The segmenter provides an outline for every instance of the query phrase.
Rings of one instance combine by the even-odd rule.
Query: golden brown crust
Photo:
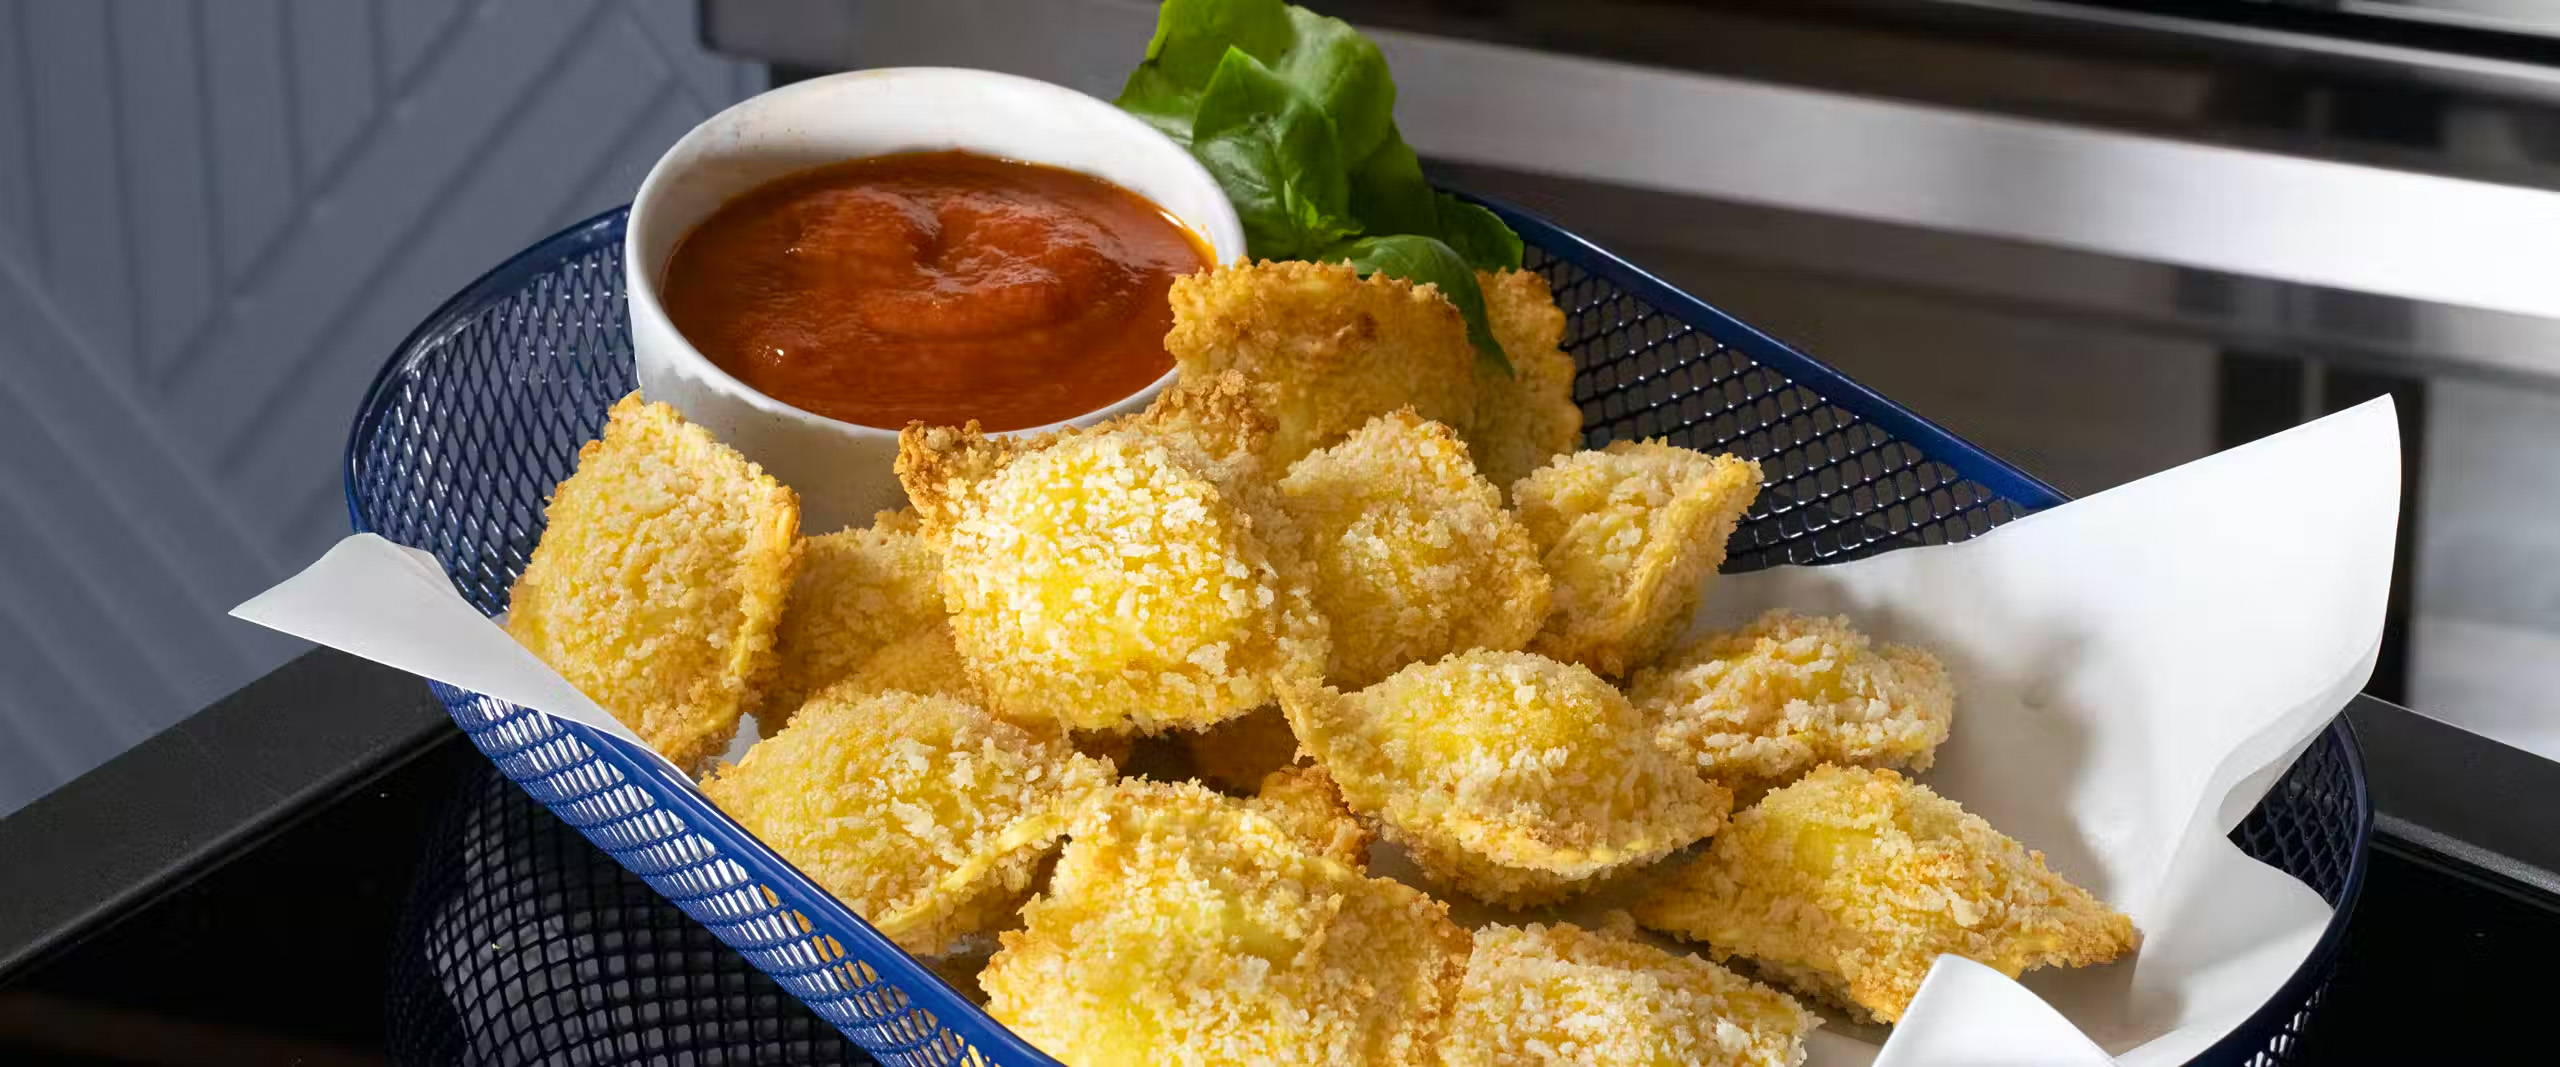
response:
[[[1703,635],[1671,651],[1658,665],[1638,671],[1628,690],[1632,701],[1661,722],[1655,738],[1666,748],[1689,755],[1703,774],[1729,785],[1745,803],[1823,763],[1925,772],[1950,731],[1955,692],[1946,670],[1929,652],[1906,645],[1876,646],[1844,617],[1805,616],[1774,609],[1741,629]]]
[[[645,403],[635,391],[612,406],[602,436],[580,449],[578,470],[556,488],[548,507],[545,533],[512,591],[507,628],[515,638],[673,762],[690,770],[726,747],[773,665],[775,635],[799,556],[797,497],[765,473],[663,404]]]
[[[1256,793],[1244,800],[1245,806],[1275,821],[1313,852],[1356,870],[1365,870],[1374,834],[1346,805],[1337,786],[1322,768],[1309,764],[1297,764],[1269,773],[1262,781]]]
[[[957,649],[947,623],[938,622],[885,645],[837,684],[855,693],[873,693],[897,690],[924,695],[951,696],[983,707],[985,700]]]
[[[867,695],[829,689],[810,700],[781,732],[756,744],[738,764],[720,767],[700,784],[704,795],[909,952],[927,956],[961,951],[969,937],[1001,923],[1028,892],[1033,873],[1076,813],[1098,801],[1114,779],[1112,765],[1077,754],[1061,735],[1016,727],[958,699],[893,691]]]
[[[1230,371],[1216,374],[1187,376],[1163,392],[1142,411],[1100,424],[1092,431],[1139,430],[1186,445],[1193,460],[1202,464],[1206,473],[1226,487],[1235,488],[1277,472],[1264,469],[1276,422],[1259,392],[1241,372]]]
[[[1581,444],[1583,414],[1572,393],[1577,366],[1559,347],[1566,321],[1543,276],[1530,271],[1508,270],[1477,273],[1486,302],[1490,327],[1513,371],[1508,376],[1479,364],[1477,399],[1468,438],[1477,466],[1495,486],[1508,487],[1557,456]]]
[[[1788,996],[1695,956],[1668,952],[1618,932],[1593,932],[1568,924],[1489,927],[1478,930],[1442,1055],[1447,1067],[1567,1067],[1603,1064],[1678,1064],[1705,1067],[1791,1067],[1804,1061],[1803,1037],[1821,1022]]]
[[[1026,929],[1002,935],[1003,947],[980,976],[991,1015],[1051,1055],[1076,1064],[1163,1063],[1179,1065],[1429,1063],[1466,957],[1469,936],[1446,918],[1446,906],[1401,883],[1372,877],[1307,851],[1286,829],[1241,803],[1192,784],[1131,783],[1079,821],[1047,890],[1023,909]]]
[[[2140,937],[2129,919],[2046,867],[2041,853],[2030,851],[1955,804],[1892,771],[1822,766],[1739,814],[1702,856],[1664,875],[1633,912],[1647,927],[1706,943],[1718,958],[1749,956],[1769,975],[1870,1018],[1890,1022],[1900,1018],[1938,954],[1955,953],[2012,976],[2043,966],[2105,963],[2135,949]]]
[[[957,519],[977,488],[1030,447],[1029,439],[984,434],[974,420],[962,427],[930,426],[915,422],[900,432],[900,448],[893,467],[916,515],[920,531],[937,540]]]
[[[1364,280],[1349,265],[1263,261],[1178,278],[1169,293],[1175,322],[1165,341],[1185,379],[1239,370],[1262,392],[1276,421],[1270,444],[1270,462],[1282,468],[1383,412],[1410,406],[1424,417],[1463,428],[1471,424],[1476,402],[1476,358],[1457,310],[1435,289],[1376,274]]]
[[[1229,491],[1242,493],[1265,488],[1267,451],[1275,423],[1260,392],[1239,372],[1187,376],[1157,396],[1145,409],[1082,428],[1070,427],[1034,435],[1000,435],[983,432],[975,421],[958,428],[914,423],[900,433],[900,449],[894,468],[911,503],[905,512],[882,512],[937,540],[973,504],[975,493],[1014,460],[1080,436],[1102,434],[1140,435],[1178,451],[1184,462]]]
[[[1588,670],[1528,653],[1478,651],[1408,667],[1378,684],[1347,696],[1323,687],[1294,687],[1284,703],[1301,743],[1333,777],[1352,808],[1375,819],[1436,880],[1491,903],[1521,908],[1566,897],[1615,872],[1656,860],[1715,831],[1729,810],[1730,794],[1653,745],[1650,724],[1611,686]]]
[[[1618,441],[1601,450],[1564,455],[1514,485],[1513,501],[1554,582],[1554,607],[1531,649],[1617,678],[1656,659],[1688,624],[1706,586],[1724,559],[1727,542],[1757,494],[1761,475],[1756,463],[1727,455],[1712,456],[1658,442]]]
[[[1449,428],[1402,409],[1370,420],[1337,443],[1310,453],[1293,465],[1278,486],[1282,505],[1306,542],[1316,606],[1327,619],[1332,639],[1327,681],[1346,688],[1366,687],[1410,663],[1470,649],[1516,650],[1528,643],[1548,613],[1550,583],[1526,531],[1502,504],[1499,492],[1476,473],[1465,446]]]
[[[847,530],[805,539],[798,571],[776,640],[778,667],[755,713],[763,737],[778,732],[809,695],[859,675],[870,676],[869,690],[893,688],[968,696],[966,683],[956,685],[957,653],[938,659],[951,645],[940,589],[940,554],[920,535],[914,517],[888,511],[872,528]]]
[[[1250,447],[1254,432],[1187,427],[1244,394],[1214,382],[1162,406],[1162,417],[998,445],[974,433],[910,429],[902,440],[900,468],[928,534],[946,553],[941,586],[957,648],[993,709],[1016,720],[1053,722],[1073,729],[1157,731],[1208,726],[1272,701],[1278,678],[1317,675],[1324,652],[1324,624],[1311,605],[1289,525],[1271,503]]]

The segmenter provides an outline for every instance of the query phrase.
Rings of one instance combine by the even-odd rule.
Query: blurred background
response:
[[[384,360],[447,296],[545,234],[627,201],[653,160],[696,121],[764,88],[844,68],[936,64],[1006,69],[1111,97],[1150,34],[1151,0],[0,0],[0,817],[0,866],[23,872],[0,912],[0,1062],[82,1053],[90,1063],[379,1063],[386,1019],[432,998],[385,978],[396,923],[490,895],[453,882],[456,826],[512,844],[472,860],[561,908],[506,915],[530,934],[472,945],[538,963],[531,1001],[455,992],[492,1013],[567,1011],[594,961],[564,953],[587,917],[629,919],[661,941],[614,931],[617,948],[684,977],[645,996],[734,1007],[803,1048],[842,1049],[741,961],[497,780],[411,677],[303,647],[222,613],[311,560],[349,529],[340,478],[347,423]],[[1401,128],[1441,181],[1534,209],[2077,494],[2090,494],[2382,395],[2399,405],[2405,501],[2392,611],[2371,693],[2544,759],[2361,700],[2355,719],[2380,813],[2373,872],[2327,1016],[2371,1023],[2314,1036],[2329,1061],[2371,1059],[2371,1032],[2482,1034],[2540,1007],[2535,986],[2438,977],[2514,973],[2560,952],[2560,627],[2560,227],[2560,0],[1313,0],[1377,38],[1393,63]],[[176,959],[227,959],[292,950],[294,984],[135,982]]]
[[[1402,125],[1444,179],[1540,210],[2082,495],[2375,395],[2397,396],[2410,442],[2402,587],[2376,694],[2550,752],[2560,739],[2535,733],[2560,691],[2560,309],[2560,285],[2523,267],[2560,232],[2560,6],[2534,0],[1905,0],[1898,2],[1346,0],[1317,6],[1381,32],[1402,90]],[[0,500],[0,813],[15,808],[286,660],[296,646],[220,613],[314,556],[347,528],[337,471],[348,415],[385,356],[446,294],[540,235],[625,200],[661,149],[707,113],[774,83],[849,66],[949,64],[1011,69],[1110,96],[1151,25],[1145,0],[839,0],[4,2],[0,24]],[[2477,248],[2428,241],[2487,212],[2514,222]]]
[[[1446,180],[1538,209],[2082,495],[2384,392],[2398,397],[2410,438],[2404,590],[2376,693],[2491,732],[2526,734],[2560,691],[2560,329],[2560,284],[2518,294],[2522,253],[2560,238],[2560,7],[2519,0],[2310,3],[1937,1],[1886,3],[1375,0],[1319,6],[1384,33],[1402,92],[1402,124]],[[0,12],[0,349],[13,355],[0,391],[0,724],[0,812],[14,808],[284,661],[296,647],[220,613],[314,556],[347,528],[337,472],[347,417],[382,359],[440,299],[521,245],[627,197],[658,152],[700,117],[770,84],[843,67],[941,63],[1014,70],[1110,96],[1152,23],[1143,0],[763,0],[11,3]],[[2398,257],[2412,230],[2512,209],[2511,243]],[[2260,209],[2281,200],[2323,204],[2317,225]]]
[[[766,85],[763,65],[706,49],[691,0],[520,2],[441,0],[7,2],[0,4],[0,398],[0,696],[0,813],[16,808],[286,661],[304,645],[222,616],[232,605],[299,568],[349,530],[339,471],[351,411],[390,351],[447,296],[524,245],[629,197],[659,153],[697,121]]]

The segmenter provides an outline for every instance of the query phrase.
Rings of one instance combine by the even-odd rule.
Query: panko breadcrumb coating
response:
[[[1506,488],[1558,455],[1581,445],[1583,413],[1572,397],[1576,363],[1559,348],[1566,321],[1543,276],[1531,271],[1509,270],[1476,275],[1487,305],[1489,325],[1514,372],[1509,376],[1479,365],[1478,390],[1471,427],[1466,434],[1477,466],[1493,485]]]
[[[1652,743],[1652,725],[1615,688],[1586,669],[1528,653],[1476,651],[1411,666],[1365,690],[1345,695],[1326,687],[1293,687],[1285,705],[1302,744],[1333,777],[1352,808],[1375,819],[1435,879],[1488,902],[1520,908],[1561,899],[1613,871],[1656,860],[1715,831],[1729,811],[1731,795]]]
[[[941,585],[956,645],[993,710],[1020,721],[1049,720],[1075,729],[1156,731],[1212,725],[1272,701],[1278,678],[1317,675],[1324,655],[1324,625],[1308,599],[1302,568],[1275,563],[1271,544],[1296,547],[1285,522],[1244,482],[1222,486],[1217,475],[1239,476],[1249,469],[1250,456],[1214,456],[1200,439],[1139,424],[1062,434],[1022,449],[974,433],[912,427],[903,434],[898,470],[944,557]]]
[[[1335,783],[1320,767],[1299,764],[1266,775],[1255,795],[1243,799],[1246,807],[1274,820],[1315,853],[1357,870],[1365,870],[1374,834],[1346,805]]]
[[[1554,608],[1530,649],[1616,677],[1656,659],[1688,624],[1704,588],[1724,559],[1727,542],[1758,492],[1761,474],[1756,463],[1726,455],[1713,456],[1659,442],[1618,441],[1601,450],[1565,455],[1516,483],[1512,499],[1554,582]]]
[[[1087,432],[1130,430],[1152,434],[1183,446],[1186,459],[1227,490],[1238,493],[1267,488],[1268,479],[1283,468],[1269,465],[1268,456],[1276,422],[1260,390],[1241,372],[1229,371],[1217,374],[1186,376],[1162,393],[1142,411],[1103,422]]]
[[[1955,693],[1947,672],[1933,655],[1908,645],[1875,646],[1846,619],[1772,610],[1742,629],[1702,636],[1675,649],[1658,665],[1638,672],[1628,691],[1633,702],[1658,718],[1657,743],[1694,759],[1701,772],[1733,788],[1746,803],[1767,789],[1785,784],[1820,763],[1925,771],[1950,730]]]
[[[1364,280],[1346,263],[1268,262],[1229,266],[1176,279],[1169,293],[1174,323],[1165,341],[1185,379],[1238,370],[1265,393],[1276,421],[1268,458],[1277,470],[1354,429],[1373,416],[1408,405],[1424,418],[1468,428],[1476,406],[1477,358],[1457,309],[1432,286],[1419,286],[1379,273]]]
[[[979,492],[1013,461],[1081,435],[1128,434],[1150,437],[1174,450],[1185,464],[1252,506],[1268,505],[1267,452],[1274,421],[1259,391],[1239,372],[1186,377],[1162,393],[1143,410],[1083,428],[1069,428],[1038,435],[990,435],[973,422],[963,427],[912,425],[902,432],[895,471],[912,504],[898,515],[935,542],[979,504]]]
[[[781,732],[754,745],[738,764],[720,767],[700,784],[704,795],[903,948],[922,957],[962,951],[969,937],[1004,921],[1028,891],[1035,870],[1077,813],[1106,795],[1115,776],[1111,764],[1079,755],[1060,734],[1023,729],[954,698],[897,692],[863,695],[832,689],[812,698]]]
[[[884,511],[869,528],[845,530],[803,540],[799,569],[776,637],[778,668],[755,714],[763,736],[774,735],[809,696],[858,674],[890,674],[889,684],[874,683],[871,688],[900,688],[923,692],[947,691],[944,687],[919,685],[918,671],[931,665],[911,662],[950,645],[940,589],[940,556],[922,536],[912,515]],[[902,642],[896,661],[870,667],[892,645]]]
[[[691,770],[726,747],[773,665],[775,633],[799,560],[797,495],[665,404],[645,403],[635,391],[613,405],[601,437],[582,446],[576,471],[557,487],[547,508],[547,528],[511,592],[506,627],[512,636],[679,767]]]
[[[1302,457],[1278,484],[1281,502],[1303,537],[1312,568],[1315,605],[1328,621],[1332,649],[1325,679],[1346,689],[1368,686],[1410,663],[1470,649],[1517,650],[1536,634],[1548,611],[1550,582],[1525,529],[1503,506],[1498,490],[1478,475],[1465,447],[1449,428],[1404,409],[1371,419],[1345,439]]]
[[[1588,931],[1569,924],[1513,926],[1479,928],[1441,1056],[1447,1067],[1575,1067],[1579,1065],[1702,1065],[1706,1067],[1792,1067],[1804,1061],[1803,1037],[1821,1022],[1790,997],[1695,956],[1668,952],[1621,933]]]
[[[921,694],[951,696],[984,706],[984,700],[960,656],[947,623],[938,622],[883,647],[838,684],[862,693],[901,690]]]
[[[1225,791],[1248,792],[1259,788],[1269,774],[1301,761],[1296,737],[1278,707],[1272,705],[1201,730],[1174,735],[1180,742],[1187,773]]]
[[[2046,867],[2043,858],[1950,801],[1892,771],[1824,765],[1739,814],[1700,857],[1664,876],[1633,912],[1649,928],[1705,942],[1718,958],[1749,957],[1764,974],[1841,1005],[1860,1018],[1899,1020],[1938,954],[1959,954],[2013,977],[2033,967],[2106,963],[2134,949],[2140,940],[2132,921]]]
[[[1026,929],[1002,934],[1003,947],[980,976],[991,1015],[1050,1055],[1080,1067],[1119,1065],[1409,1064],[1429,1062],[1468,951],[1468,935],[1446,917],[1446,906],[1399,882],[1374,878],[1305,850],[1286,829],[1238,802],[1192,784],[1128,783],[1080,820],[1046,890],[1023,909]]]

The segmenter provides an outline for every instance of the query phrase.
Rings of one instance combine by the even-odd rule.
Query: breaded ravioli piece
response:
[[[797,495],[666,405],[645,403],[635,391],[612,406],[602,436],[580,448],[577,470],[557,487],[547,508],[545,532],[512,590],[506,625],[512,636],[676,765],[691,770],[727,746],[773,666],[775,635],[799,557]]]
[[[1524,652],[1473,651],[1411,666],[1368,688],[1345,696],[1329,688],[1295,687],[1285,705],[1300,742],[1332,776],[1352,809],[1376,819],[1432,878],[1490,903],[1522,908],[1561,899],[1615,871],[1656,860],[1717,830],[1730,809],[1730,794],[1653,744],[1652,725],[1614,687],[1585,668]]]
[[[1255,795],[1243,799],[1245,806],[1275,821],[1315,853],[1357,870],[1365,870],[1374,834],[1348,807],[1332,779],[1318,766],[1298,764],[1266,775]]]
[[[1304,539],[1316,606],[1328,621],[1332,645],[1325,679],[1344,688],[1365,688],[1409,663],[1472,649],[1517,650],[1537,633],[1549,609],[1550,583],[1526,531],[1503,505],[1498,490],[1478,474],[1465,446],[1449,428],[1402,409],[1369,420],[1343,440],[1298,459],[1278,485],[1282,505]]]
[[[1023,909],[1025,929],[1002,934],[1003,947],[980,975],[991,1015],[1050,1055],[1079,1067],[1123,1065],[1406,1064],[1430,1062],[1468,951],[1468,935],[1447,918],[1445,905],[1402,883],[1374,878],[1311,852],[1274,820],[1195,784],[1129,783],[1079,821],[1045,891]]]
[[[1507,488],[1556,456],[1581,445],[1583,413],[1571,394],[1577,369],[1571,357],[1559,348],[1566,321],[1543,275],[1521,269],[1476,274],[1486,302],[1490,328],[1513,371],[1507,376],[1479,363],[1477,398],[1468,439],[1476,465],[1493,485]]]
[[[776,638],[778,669],[755,714],[763,736],[775,734],[810,695],[859,675],[895,674],[894,683],[869,686],[966,695],[966,691],[922,686],[913,659],[951,646],[940,589],[940,555],[924,538],[912,513],[883,512],[869,528],[848,529],[803,540],[801,562]],[[891,646],[913,641],[896,654],[897,661],[872,666]]]
[[[2131,921],[2047,867],[2040,852],[2032,852],[1957,805],[1893,771],[1823,765],[1739,814],[1700,857],[1664,875],[1633,912],[1649,928],[1705,943],[1719,959],[1746,956],[1766,975],[1873,1020],[1899,1020],[1938,954],[1957,953],[2013,977],[2035,967],[2103,964],[2135,949],[2140,938]]]
[[[1174,323],[1165,341],[1185,379],[1237,370],[1264,392],[1276,421],[1268,458],[1277,470],[1345,435],[1375,415],[1410,406],[1423,417],[1458,427],[1469,426],[1477,401],[1476,357],[1457,309],[1432,286],[1419,286],[1378,273],[1364,280],[1348,264],[1263,261],[1176,278],[1169,295]]]
[[[994,711],[1021,721],[1050,721],[1073,729],[1154,732],[1209,726],[1273,701],[1278,678],[1319,674],[1324,653],[1323,623],[1309,601],[1300,567],[1280,568],[1262,534],[1283,532],[1285,521],[1254,505],[1249,486],[1219,484],[1219,463],[1182,437],[1131,427],[1063,435],[991,463],[971,455],[988,442],[967,430],[949,438],[915,427],[903,435],[900,471],[944,557],[941,587],[957,649]],[[970,471],[965,482],[946,477],[953,470]]]
[[[1618,931],[1596,932],[1561,923],[1520,927],[1494,925],[1477,930],[1454,1016],[1440,1052],[1447,1067],[1577,1067],[1581,1065],[1699,1065],[1703,1067],[1792,1067],[1804,1061],[1803,1038],[1821,1021],[1786,995],[1696,956],[1671,953]]]
[[[1698,637],[1672,650],[1658,665],[1637,672],[1628,691],[1633,702],[1658,718],[1657,743],[1693,759],[1701,772],[1735,789],[1746,802],[1822,763],[1925,771],[1950,730],[1955,693],[1948,672],[1932,654],[1912,646],[1875,644],[1844,617],[1807,616],[1774,609],[1741,629]]]
[[[1577,452],[1557,459],[1520,480],[1511,490],[1514,504],[1554,582],[1553,608],[1530,649],[1618,678],[1658,657],[1687,625],[1707,583],[1724,561],[1727,542],[1757,494],[1761,475],[1756,463],[1726,455],[1710,455],[1658,442],[1619,441],[1602,450]]]
[[[1229,792],[1250,792],[1260,787],[1268,775],[1301,761],[1298,743],[1285,717],[1276,705],[1262,708],[1202,730],[1177,734],[1186,773]]]
[[[925,957],[964,951],[968,939],[1004,921],[1027,894],[1035,871],[1079,810],[1099,801],[1115,779],[1111,764],[1079,755],[1061,734],[1024,729],[957,699],[894,691],[860,696],[838,688],[817,695],[777,734],[754,745],[738,764],[720,767],[700,784],[705,796],[907,951]]]

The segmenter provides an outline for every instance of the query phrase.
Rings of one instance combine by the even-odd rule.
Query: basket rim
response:
[[[357,533],[373,530],[361,508],[358,491],[364,444],[376,434],[385,411],[384,396],[405,368],[424,358],[441,340],[464,327],[485,305],[519,290],[523,281],[553,268],[563,260],[609,242],[618,245],[629,214],[628,203],[599,212],[548,235],[493,266],[442,302],[402,339],[366,387],[342,452],[342,488],[351,527]]]
[[[1859,416],[1886,428],[1902,440],[1925,444],[1928,456],[2033,511],[2069,502],[2070,497],[2053,486],[1827,365],[1785,344],[1544,217],[1495,198],[1456,191],[1460,197],[1491,209],[1531,244],[1620,285],[1664,313],[1689,324],[1709,320],[1725,331],[1714,339],[1802,384],[1819,383],[1814,391],[1829,400],[1844,394],[1856,396]],[[2192,1063],[2237,1062],[2261,1050],[2270,1036],[2331,978],[2367,874],[2374,813],[2359,742],[2342,708],[2323,732],[2335,742],[2346,765],[2355,820],[2347,872],[2328,923],[2299,966],[2264,1004],[2188,1061]]]
[[[1710,337],[1835,404],[1849,398],[1852,414],[1919,448],[1926,456],[2030,512],[2065,503],[2071,498],[2048,483],[1870,388],[1535,213],[1498,199],[1451,190],[1453,194],[1492,210],[1536,248],[1617,285],[1659,311],[1690,325],[1713,324]],[[625,743],[576,722],[553,720],[597,755],[683,817],[690,831],[713,839],[752,877],[805,899],[782,904],[842,927],[865,952],[846,952],[846,961],[860,961],[936,1023],[994,1062],[1059,1063],[965,998],[785,859],[748,834],[658,763],[626,751]],[[376,436],[387,411],[386,396],[403,375],[494,301],[517,294],[526,280],[551,270],[568,258],[619,242],[630,208],[612,207],[556,231],[491,268],[445,300],[400,342],[367,387],[345,444],[342,467],[344,498],[354,532],[372,531],[358,494],[367,443]],[[2301,963],[2267,1001],[2189,1062],[2233,1061],[2264,1050],[2267,1039],[2331,977],[2366,878],[2374,814],[2359,741],[2342,713],[2326,727],[2347,766],[2354,823],[2346,877],[2323,933]]]
[[[2375,815],[2359,741],[2350,720],[2341,710],[2325,731],[2337,742],[2340,758],[2346,763],[2355,823],[2347,873],[2329,922],[2302,963],[2273,996],[2230,1031],[2190,1059],[2190,1063],[2238,1061],[2263,1050],[2270,1036],[2280,1030],[2292,1013],[2304,1010],[2308,999],[2324,989],[2333,975],[2366,880]]]
[[[1842,408],[1921,449],[1930,460],[1941,463],[2030,512],[2069,502],[2071,497],[2032,474],[1856,380],[1690,294],[1646,270],[1535,213],[1499,199],[1450,190],[1454,195],[1488,208],[1521,235],[1528,244],[1619,285],[1660,312],[1687,324],[1713,323],[1714,329],[1701,332],[1822,397],[1826,403]],[[1843,397],[1853,399],[1855,407],[1839,403]]]

